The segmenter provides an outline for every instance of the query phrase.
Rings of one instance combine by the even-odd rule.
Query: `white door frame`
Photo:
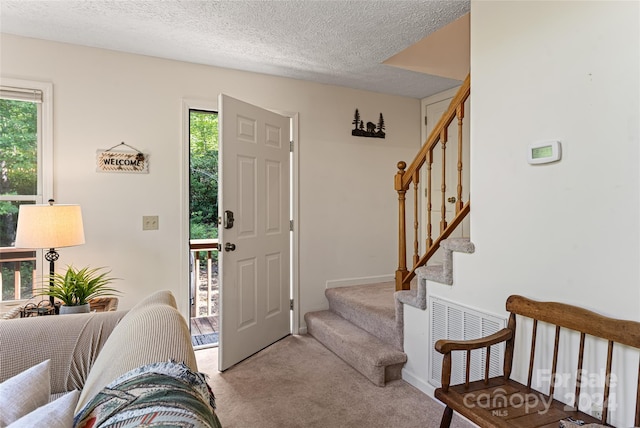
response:
[[[181,282],[179,291],[176,297],[180,311],[186,319],[190,320],[189,282],[190,278],[189,261],[189,194],[188,190],[189,180],[189,110],[193,109],[214,111],[218,112],[218,101],[214,100],[182,99],[182,145],[180,153],[180,212],[179,216],[180,222],[180,246],[181,250],[180,273]],[[298,334],[300,326],[299,313],[299,179],[299,113],[283,111],[274,109],[273,112],[291,118],[291,137],[294,144],[291,169],[291,213],[294,224],[290,249],[291,257],[291,297],[294,301],[294,308],[292,313],[291,332]]]

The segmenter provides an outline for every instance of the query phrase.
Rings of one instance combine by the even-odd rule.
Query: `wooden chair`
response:
[[[537,427],[558,428],[560,420],[571,418],[589,423],[607,424],[610,383],[602,381],[603,406],[601,419],[597,419],[578,409],[581,387],[580,380],[585,358],[585,339],[586,335],[607,339],[608,345],[605,378],[610,380],[614,343],[640,349],[640,322],[612,319],[575,306],[552,302],[538,302],[516,295],[508,297],[505,308],[511,313],[507,328],[485,338],[467,341],[438,340],[435,345],[436,350],[443,354],[442,387],[435,390],[434,396],[446,405],[440,427],[449,427],[454,410],[481,427]],[[574,402],[568,405],[553,398],[555,382],[550,382],[548,395],[531,388],[536,348],[538,321],[555,325],[555,340],[553,344],[553,360],[550,369],[551,379],[556,378],[561,328],[580,332],[580,341],[574,385],[575,389]],[[511,379],[516,329],[516,315],[533,319],[532,335],[527,386]],[[450,386],[452,357],[453,351],[466,351],[466,379],[465,384]],[[469,382],[471,350],[486,348],[486,366],[483,380]],[[490,346],[505,342],[503,376],[489,378]],[[640,426],[640,368],[637,379],[635,426]],[[552,344],[537,344],[544,349],[550,349]]]

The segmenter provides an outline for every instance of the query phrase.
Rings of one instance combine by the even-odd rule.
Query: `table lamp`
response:
[[[15,246],[17,248],[40,249],[49,249],[44,258],[49,261],[50,287],[53,287],[53,276],[55,272],[55,261],[60,257],[55,248],[66,247],[80,245],[85,243],[81,209],[80,205],[54,205],[54,200],[50,199],[48,205],[38,205],[22,204],[19,208]],[[50,295],[50,304],[54,307],[54,297]]]

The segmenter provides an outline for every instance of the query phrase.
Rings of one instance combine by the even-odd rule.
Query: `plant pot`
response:
[[[62,305],[61,304],[59,313],[60,315],[67,314],[88,313],[90,312],[90,306],[88,303],[83,305],[73,306]]]

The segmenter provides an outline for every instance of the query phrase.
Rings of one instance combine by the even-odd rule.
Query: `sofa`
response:
[[[155,422],[177,415],[183,419],[175,426],[219,427],[213,396],[203,375],[197,372],[197,366],[186,321],[177,310],[174,296],[169,291],[160,291],[149,296],[128,311],[113,311],[84,314],[45,316],[0,321],[0,388],[27,371],[46,365],[49,378],[48,402],[60,401],[74,395],[73,427],[138,426],[149,419],[149,409]],[[189,414],[190,406],[178,409],[171,408],[172,403],[191,403],[196,415]],[[44,382],[29,384],[22,380],[22,391],[35,390]],[[3,423],[0,414],[0,426],[7,425],[8,420]],[[54,426],[48,422],[44,426]],[[174,394],[180,395],[169,399]]]

